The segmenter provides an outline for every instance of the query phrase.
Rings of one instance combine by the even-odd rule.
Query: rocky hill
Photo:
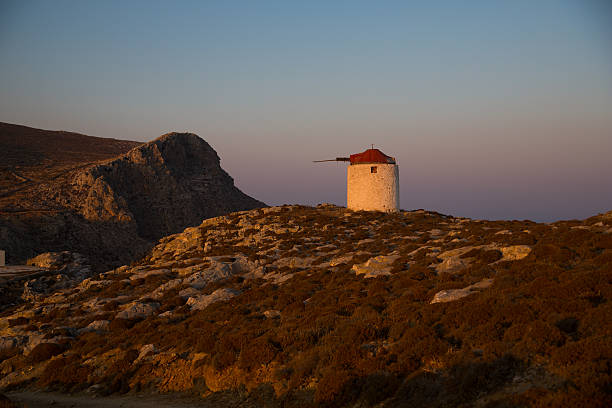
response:
[[[2,123],[0,127],[0,141],[5,162],[2,169],[3,193],[0,199],[0,248],[7,250],[8,263],[19,263],[42,252],[70,250],[84,255],[98,271],[128,262],[143,254],[159,238],[200,223],[203,219],[235,211],[262,207],[264,204],[246,195],[234,186],[233,180],[220,166],[220,159],[210,145],[194,134],[182,133],[170,133],[146,144],[93,137],[63,132],[49,132]]]
[[[612,212],[583,220],[544,224],[527,221],[488,221],[459,218],[421,210],[397,213],[355,212],[325,204],[318,207],[285,206],[238,212],[214,218],[163,239],[140,261],[107,272],[4,313],[0,321],[0,385],[5,391],[42,389],[93,394],[187,392],[200,396],[204,406],[282,406],[419,407],[610,406],[612,347]]]
[[[71,132],[42,130],[19,125],[0,122],[0,204],[4,210],[11,207],[11,200],[16,208],[26,203],[19,203],[20,198],[27,202],[27,194],[19,194],[35,184],[50,181],[61,176],[65,173],[90,163],[118,156],[141,144],[140,142],[94,137]]]

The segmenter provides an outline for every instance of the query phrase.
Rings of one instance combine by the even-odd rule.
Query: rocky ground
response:
[[[186,392],[229,407],[240,402],[254,406],[576,406],[609,406],[612,402],[611,384],[612,330],[612,212],[583,220],[543,224],[527,221],[489,221],[458,218],[421,210],[397,213],[355,212],[329,205],[316,207],[288,206],[244,211],[205,220],[201,225],[164,238],[141,260],[86,279],[77,285],[27,299],[30,303],[6,310],[0,320],[0,386],[4,390],[50,390],[91,395]]]
[[[80,254],[64,251],[57,253],[44,253],[27,261],[25,265],[0,267],[0,311],[15,306],[24,302],[33,302],[39,300],[46,295],[61,289],[72,288],[84,280],[95,275],[87,259]]]

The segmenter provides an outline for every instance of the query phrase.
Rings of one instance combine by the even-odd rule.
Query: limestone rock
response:
[[[26,261],[26,265],[36,266],[49,269],[59,269],[70,263],[81,264],[85,264],[85,258],[81,255],[69,252],[70,251],[64,251],[62,252],[50,252],[44,253]]]
[[[117,313],[116,318],[129,319],[138,319],[145,318],[153,314],[159,309],[160,305],[159,303],[148,303],[134,302],[127,305],[121,312]]]
[[[363,274],[365,278],[373,278],[373,277],[389,275],[391,274],[392,264],[401,257],[398,255],[388,255],[386,256],[382,255],[370,259],[362,264],[356,264],[352,266],[352,271],[359,275]]]
[[[437,303],[441,303],[454,301],[465,297],[481,290],[487,288],[492,285],[494,279],[484,279],[484,280],[464,288],[458,289],[443,290],[436,293],[434,297],[430,303],[432,304]]]
[[[135,363],[137,363],[141,361],[151,354],[155,354],[157,351],[156,347],[152,344],[146,344],[139,349],[139,355],[135,361]]]
[[[282,313],[278,310],[265,310],[263,314],[266,318],[270,319],[271,318],[280,318],[281,314]]]
[[[512,246],[499,248],[503,256],[498,262],[503,261],[514,261],[522,259],[529,255],[531,251],[531,247],[524,245],[516,245]]]
[[[284,257],[275,262],[276,267],[302,268],[306,268],[310,266],[314,262],[316,258],[312,257]]]
[[[181,290],[178,294],[181,298],[186,299],[193,297],[198,297],[201,292],[201,291],[193,287],[188,287],[188,288]]]
[[[192,287],[192,288],[199,289],[203,288],[210,283],[218,281],[224,279],[226,279],[232,276],[232,271],[230,266],[226,264],[218,264],[203,271],[197,272],[183,279],[183,283]]]
[[[203,139],[192,133],[169,133],[153,141],[137,147],[115,160],[89,169],[77,180],[76,187],[79,191],[93,191],[98,180],[102,180],[119,199],[108,198],[118,209],[106,206],[102,212],[83,205],[82,211],[97,220],[110,217],[121,223],[123,217],[132,218],[138,228],[139,237],[149,240],[154,240],[166,235],[180,231],[186,227],[199,224],[203,218],[209,218],[232,211],[262,207],[263,204],[247,196],[235,187],[232,178],[219,166],[220,160],[216,152]]]
[[[130,280],[146,279],[146,278],[154,276],[164,276],[169,274],[172,272],[168,269],[155,269],[151,270],[145,270],[134,274],[129,277]]]
[[[107,331],[110,323],[108,320],[96,320],[92,322],[89,325],[84,328],[80,330],[80,332],[99,331]]]
[[[182,284],[183,280],[184,279],[173,279],[161,285],[151,293],[147,296],[153,299],[159,299],[163,297],[166,292],[176,287],[181,284]]]
[[[352,253],[351,255],[349,255],[339,256],[334,258],[329,262],[329,266],[334,267],[342,264],[346,264],[351,262],[354,256]]]
[[[443,261],[435,266],[436,272],[439,273],[454,273],[459,271],[467,267],[470,264],[464,260],[457,257],[448,257]]]
[[[191,310],[201,310],[205,308],[209,305],[213,303],[222,301],[226,301],[239,294],[240,292],[233,289],[226,288],[222,288],[216,290],[209,295],[202,295],[195,297],[190,297],[186,303],[187,305],[191,306]]]
[[[22,300],[32,302],[42,299],[43,296],[58,290],[73,287],[92,276],[93,272],[86,258],[79,254],[66,251],[61,252],[53,252],[41,254],[27,261],[29,265],[41,268],[49,273],[38,274],[43,276],[40,276],[29,280],[24,283],[23,292],[21,296]]]

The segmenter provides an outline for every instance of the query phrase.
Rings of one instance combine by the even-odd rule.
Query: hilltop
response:
[[[220,159],[212,147],[197,135],[188,133],[168,133],[148,143],[99,138],[66,132],[48,131],[7,124],[0,124],[2,192],[0,196],[0,248],[6,250],[9,264],[21,263],[43,252],[72,251],[84,255],[98,272],[126,263],[141,256],[160,238],[200,223],[202,219],[237,211],[266,206],[236,189],[233,179],[220,167]]]
[[[0,386],[5,390],[45,389],[94,395],[182,392],[196,395],[211,406],[326,406],[431,407],[454,406],[506,407],[515,406],[610,406],[610,363],[612,356],[612,288],[609,271],[612,266],[612,212],[587,219],[544,224],[527,221],[486,221],[455,217],[422,210],[396,213],[356,212],[326,204],[314,208],[299,206],[274,207],[238,212],[205,220],[200,225],[163,238],[143,258],[5,312],[0,321]]]

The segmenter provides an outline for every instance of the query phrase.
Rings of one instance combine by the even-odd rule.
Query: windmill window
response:
[[[371,173],[377,173],[377,166],[371,166]]]

